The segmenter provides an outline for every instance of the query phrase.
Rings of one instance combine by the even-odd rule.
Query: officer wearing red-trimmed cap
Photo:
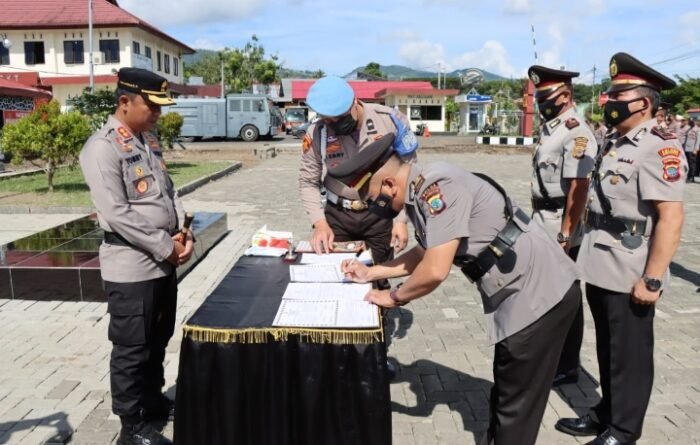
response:
[[[185,239],[178,232],[184,221],[184,211],[167,171],[161,146],[156,136],[151,132],[161,114],[161,106],[174,104],[168,93],[168,80],[150,71],[134,68],[124,68],[119,71],[116,93],[117,108],[104,126],[87,141],[80,154],[80,164],[94,204],[105,238],[99,252],[101,272],[108,298],[109,325],[108,336],[113,345],[110,363],[110,381],[113,412],[121,418],[122,427],[117,441],[117,445],[167,445],[172,443],[146,422],[154,420],[163,421],[172,420],[174,414],[173,403],[161,391],[165,383],[163,364],[165,349],[174,330],[177,294],[176,267],[188,261],[192,253],[192,237]]]
[[[576,260],[582,233],[580,222],[587,198],[590,174],[593,168],[597,147],[596,138],[574,105],[572,80],[580,74],[536,65],[529,68],[528,73],[536,88],[535,96],[540,114],[544,121],[541,127],[540,139],[533,156],[533,171],[531,184],[533,219],[545,227],[547,233],[559,243],[572,259]],[[558,385],[576,382],[578,378],[579,358],[583,335],[583,308],[580,304],[576,317],[567,336],[553,384]]]
[[[310,127],[304,137],[299,178],[299,183],[302,202],[314,228],[312,244],[317,253],[332,251],[333,241],[364,240],[371,250],[375,262],[382,262],[392,258],[393,252],[392,245],[398,251],[402,250],[408,242],[407,219],[403,213],[394,219],[383,219],[369,213],[365,202],[361,200],[357,192],[365,172],[359,171],[344,171],[350,161],[365,150],[376,151],[390,144],[398,154],[411,159],[419,146],[406,117],[394,109],[382,105],[365,103],[356,99],[352,87],[343,79],[333,76],[318,79],[310,88],[305,102],[322,118]],[[339,180],[339,176],[354,176],[348,185]],[[322,177],[324,164],[328,173]],[[325,193],[325,202],[321,201]]]
[[[559,430],[572,435],[597,435],[588,445],[633,445],[641,437],[643,422],[653,386],[653,322],[655,305],[668,284],[670,263],[679,244],[684,215],[683,194],[688,166],[680,144],[675,135],[658,126],[654,116],[660,102],[659,91],[675,87],[675,82],[626,53],[616,53],[610,61],[611,84],[604,113],[606,123],[615,130],[597,156],[585,221],[585,232],[578,259],[586,286],[586,294],[595,324],[602,399],[588,414],[576,419],[560,419],[556,426]]]

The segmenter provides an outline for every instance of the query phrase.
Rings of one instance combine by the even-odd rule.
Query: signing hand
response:
[[[648,290],[644,281],[641,277],[635,284],[633,288],[631,293],[631,297],[634,303],[642,305],[653,305],[659,300],[661,291],[652,292]]]
[[[316,254],[331,253],[333,248],[334,234],[332,230],[325,219],[321,219],[314,224],[314,229],[312,239],[312,246]]]
[[[408,241],[408,231],[407,224],[402,222],[394,222],[391,235],[391,244],[394,249],[394,253],[396,254],[404,250],[407,245]]]
[[[345,275],[345,277],[357,283],[366,283],[370,281],[369,277],[370,273],[370,268],[361,262],[354,259],[352,260],[344,260],[341,264],[341,269]]]
[[[386,308],[391,308],[396,307],[395,302],[391,299],[389,290],[379,290],[371,289],[366,295],[364,299],[369,302],[373,303],[379,306]]]

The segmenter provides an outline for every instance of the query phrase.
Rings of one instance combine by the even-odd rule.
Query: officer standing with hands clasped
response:
[[[491,419],[489,430],[482,443],[504,445],[530,445],[535,444],[563,343],[581,300],[576,266],[563,249],[506,196],[505,190],[488,177],[470,173],[446,163],[436,163],[425,166],[407,162],[395,155],[390,147],[383,153],[361,155],[353,160],[355,175],[344,178],[368,203],[369,211],[389,221],[404,209],[416,230],[418,245],[394,260],[370,268],[358,262],[345,261],[341,268],[356,283],[411,275],[401,287],[388,290],[371,290],[365,299],[386,308],[404,305],[433,291],[448,277],[452,264],[458,265],[469,280],[477,284],[484,305],[488,341],[494,345],[494,385],[490,397]]]
[[[407,158],[414,158],[418,143],[405,116],[392,108],[377,104],[364,103],[356,99],[352,87],[340,77],[328,76],[318,80],[310,87],[306,102],[322,119],[310,126],[304,138],[299,180],[302,203],[314,227],[312,244],[316,253],[331,252],[334,241],[364,240],[371,250],[374,262],[383,262],[393,257],[392,247],[397,253],[405,248],[408,240],[407,219],[404,214],[394,221],[382,219],[368,212],[366,203],[361,200],[355,189],[341,182],[338,178],[353,173],[350,161],[360,153],[367,151],[379,151],[388,146],[394,146],[401,155]],[[328,173],[323,175],[324,164]]]
[[[579,73],[553,69],[536,65],[529,68],[528,74],[536,88],[535,96],[542,119],[541,136],[533,157],[533,177],[531,182],[533,219],[543,225],[549,235],[556,240],[575,262],[581,240],[582,230],[580,223],[587,199],[590,175],[598,149],[595,136],[574,107],[572,81]],[[556,375],[553,382],[554,386],[576,382],[578,378],[579,358],[583,335],[583,308],[581,304],[566,340]]]
[[[560,419],[556,426],[559,430],[572,435],[598,435],[586,445],[633,445],[641,437],[643,422],[653,386],[653,324],[655,304],[668,284],[670,263],[679,244],[684,215],[683,198],[687,165],[680,142],[673,133],[658,126],[653,116],[659,106],[659,91],[675,87],[675,82],[626,53],[616,53],[610,61],[611,84],[604,113],[606,123],[615,129],[597,157],[586,220],[586,228],[578,259],[586,286],[586,294],[595,324],[602,399],[587,415],[574,419]]]
[[[121,445],[165,445],[173,443],[148,425],[148,420],[172,420],[174,413],[173,403],[161,392],[164,381],[163,361],[167,344],[174,331],[177,293],[176,267],[190,260],[193,248],[193,237],[177,232],[183,223],[184,213],[163,158],[162,148],[152,131],[161,113],[161,106],[174,104],[168,95],[168,84],[165,79],[147,70],[123,67],[119,72],[116,94],[117,109],[104,126],[87,141],[80,155],[80,164],[97,211],[98,222],[105,233],[105,241],[100,247],[101,272],[107,294],[110,317],[108,336],[113,345],[110,363],[110,376],[113,412],[121,418],[122,426],[117,443]]]

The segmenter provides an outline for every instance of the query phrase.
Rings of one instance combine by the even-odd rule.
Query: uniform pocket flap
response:
[[[119,291],[113,291],[109,294],[108,301],[108,312],[112,315],[119,316],[142,315],[144,314],[143,300],[140,298],[130,297]]]

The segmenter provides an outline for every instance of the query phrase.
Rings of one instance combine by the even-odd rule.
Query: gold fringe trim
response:
[[[290,335],[298,335],[302,342],[325,344],[370,344],[384,341],[383,329],[363,330],[343,330],[300,328],[265,328],[231,329],[209,328],[186,325],[182,327],[184,336],[198,342],[221,343],[262,344],[272,341],[287,341]]]

